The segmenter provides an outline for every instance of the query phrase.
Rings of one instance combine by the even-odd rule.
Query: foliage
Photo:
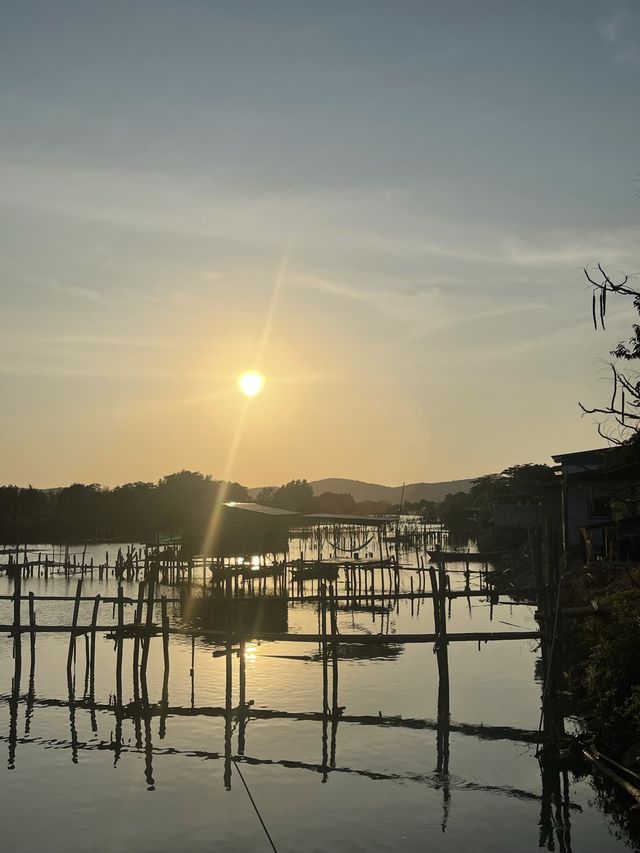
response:
[[[397,504],[392,506],[387,504],[387,508],[386,512],[390,511],[394,514],[398,514],[404,512],[421,516],[424,521],[428,523],[437,523],[440,521],[441,509],[441,503],[435,501],[424,499],[414,502],[406,501],[403,505]]]
[[[585,591],[582,597],[588,600],[595,596],[605,615],[594,620],[584,621],[574,626],[566,639],[567,652],[571,667],[571,679],[580,702],[594,729],[598,731],[603,745],[618,752],[626,745],[637,740],[640,733],[640,584],[640,571],[633,576],[625,576],[625,581],[614,582],[599,595],[596,590]]]
[[[469,493],[461,492],[448,495],[440,506],[440,518],[451,532],[465,532],[485,533],[490,530],[492,523],[494,504],[502,500],[515,500],[525,503],[537,503],[542,501],[549,487],[556,488],[557,480],[552,468],[543,464],[528,463],[508,467],[498,474],[490,474],[474,479]]]
[[[598,432],[606,439],[616,444],[621,444],[640,430],[640,374],[630,363],[640,359],[640,323],[632,323],[632,335],[627,342],[621,341],[609,352],[614,360],[610,365],[612,373],[612,395],[609,403],[598,407],[589,408],[579,403],[584,414],[596,414],[603,417],[598,424]],[[592,312],[594,328],[604,330],[608,295],[631,298],[635,312],[640,318],[640,292],[629,284],[630,277],[626,276],[618,282],[614,282],[599,263],[595,277],[585,268],[584,273],[592,288]],[[622,368],[616,362],[621,363]]]
[[[453,532],[472,531],[476,529],[476,522],[474,517],[473,502],[472,496],[468,493],[461,491],[457,493],[447,495],[441,506],[441,519],[447,529]]]
[[[266,506],[270,506],[274,494],[276,493],[277,489],[276,487],[265,487],[258,493],[255,499],[256,503]]]
[[[157,532],[176,533],[180,531],[189,515],[197,508],[210,505],[220,500],[248,500],[247,488],[236,483],[225,483],[197,472],[181,471],[162,478],[158,483],[135,482],[109,489],[96,484],[73,484],[66,488],[50,491],[23,489],[13,486],[0,487],[0,541],[10,543],[57,541],[67,542],[90,539],[111,538],[138,539],[153,538]]]
[[[313,511],[314,505],[314,497],[312,488],[306,479],[294,479],[283,485],[277,489],[270,495],[268,505],[281,509],[306,513]]]
[[[357,514],[357,506],[356,502],[350,493],[343,493],[325,492],[315,498],[315,511],[323,513],[350,514]]]

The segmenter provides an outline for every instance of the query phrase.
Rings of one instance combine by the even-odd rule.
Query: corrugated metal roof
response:
[[[379,526],[391,523],[396,519],[383,518],[379,517],[342,514],[313,513],[302,516],[300,520],[304,523],[309,524],[321,524],[326,523],[345,524],[349,524],[361,526]]]
[[[589,450],[579,451],[553,455],[552,458],[555,462],[561,462],[578,464],[583,463],[587,464],[591,462],[596,463],[601,460],[603,456],[608,454],[613,450],[618,449],[614,447],[605,447]]]
[[[292,511],[271,507],[249,502],[226,502],[222,505],[226,507],[265,515],[285,517],[286,516],[298,516],[299,513]]]

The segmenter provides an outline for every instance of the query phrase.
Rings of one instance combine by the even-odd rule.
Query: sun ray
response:
[[[223,478],[223,484],[219,494],[219,499],[213,509],[204,539],[202,548],[202,552],[205,558],[212,552],[217,536],[221,515],[221,506],[225,501],[238,449],[243,433],[251,398],[245,395],[244,403],[241,409],[229,449]],[[259,369],[268,345],[272,327],[281,291],[288,272],[290,260],[291,249],[290,244],[284,247],[281,260],[274,283],[262,333],[258,345],[252,373],[262,376]]]

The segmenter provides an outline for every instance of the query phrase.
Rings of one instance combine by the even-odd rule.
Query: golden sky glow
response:
[[[451,4],[413,4],[411,15],[398,15],[394,4],[360,4],[367,10],[318,17],[309,4],[294,4],[296,16],[275,9],[263,18],[204,2],[115,4],[62,2],[51,15],[31,15],[28,4],[8,4],[2,30],[4,136],[0,156],[3,197],[0,218],[0,482],[53,488],[76,482],[154,481],[168,473],[188,468],[253,486],[278,485],[292,478],[348,477],[391,485],[473,476],[599,444],[592,418],[579,416],[578,400],[594,406],[609,396],[607,352],[631,332],[628,311],[611,312],[606,333],[594,334],[582,267],[601,262],[614,276],[638,270],[640,237],[637,192],[637,49],[640,13],[624,2],[610,19],[589,1],[564,19],[551,4],[515,4],[461,16]],[[238,380],[250,368],[268,377],[262,394],[257,380]],[[545,63],[530,46],[545,43]]]

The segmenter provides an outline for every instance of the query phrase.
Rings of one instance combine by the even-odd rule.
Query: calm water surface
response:
[[[84,702],[84,640],[79,640],[72,706],[66,676],[68,637],[39,635],[33,684],[29,685],[29,637],[23,639],[19,702],[11,702],[15,671],[11,638],[0,639],[0,736],[5,750],[0,779],[4,815],[3,850],[89,851],[267,851],[271,849],[240,777],[241,771],[280,853],[298,851],[520,851],[551,850],[596,853],[628,849],[597,807],[590,781],[569,778],[563,806],[544,790],[534,748],[520,734],[538,728],[541,687],[535,676],[538,651],[531,641],[450,644],[451,714],[448,771],[437,748],[437,666],[431,646],[412,645],[362,650],[339,663],[339,702],[345,716],[394,717],[391,725],[341,721],[333,729],[307,715],[322,711],[322,666],[315,643],[253,643],[247,647],[246,697],[254,709],[290,712],[288,717],[250,718],[245,727],[225,724],[226,659],[219,648],[199,638],[195,645],[195,675],[191,684],[191,638],[171,637],[167,719],[123,720],[120,750],[114,709],[115,661],[113,642],[98,636],[94,716]],[[343,632],[433,632],[431,601],[418,605],[402,600],[390,610],[339,611],[338,624]],[[532,608],[505,603],[490,608],[483,599],[456,599],[452,603],[449,631],[535,629]],[[297,633],[316,632],[319,618],[314,603],[289,603],[288,629]],[[74,594],[76,579],[55,578],[23,580],[23,593]],[[159,703],[162,691],[162,642],[152,641],[148,683],[149,704]],[[37,603],[37,622],[71,623],[72,603]],[[124,702],[133,700],[131,642],[125,642]],[[116,582],[86,579],[83,594],[116,594]],[[234,654],[232,705],[238,705],[239,660]],[[179,603],[169,605],[172,625],[185,624]],[[0,622],[12,622],[12,603],[1,601]],[[99,622],[112,622],[112,606],[102,605]],[[0,594],[11,594],[13,582],[1,576]],[[91,603],[81,607],[80,624],[90,621]],[[124,592],[135,597],[137,585],[129,584]],[[95,550],[96,560],[104,558],[103,546]]]

